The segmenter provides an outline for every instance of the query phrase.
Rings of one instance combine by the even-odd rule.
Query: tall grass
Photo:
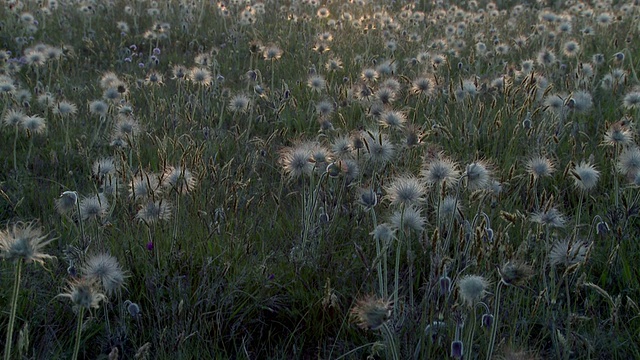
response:
[[[12,359],[19,353],[30,358],[298,358],[440,358],[453,356],[489,358],[519,354],[534,358],[640,358],[640,283],[636,267],[639,161],[630,156],[637,140],[639,50],[632,43],[640,34],[640,9],[633,1],[518,5],[513,2],[450,4],[427,1],[408,3],[377,0],[344,2],[146,2],[142,1],[40,2],[30,1],[0,3],[0,102],[1,106],[0,157],[0,221],[8,225],[35,218],[56,237],[46,250],[58,259],[41,268],[21,267],[20,287],[13,289],[14,265],[3,259],[0,327],[13,333],[14,325],[29,324],[28,339],[4,345]],[[91,256],[106,253],[115,257],[126,273],[124,288],[111,294],[99,283],[95,291],[108,297],[99,310],[88,306],[74,314],[59,296],[68,282],[77,281]],[[472,274],[482,276],[491,286],[466,309],[457,282]],[[397,201],[394,182],[417,178],[416,201]],[[446,158],[450,174],[433,176],[434,164]],[[553,167],[545,172],[530,164],[540,156]],[[76,201],[65,211],[59,194],[73,194]],[[482,305],[491,324],[478,323],[477,304]],[[113,169],[95,168],[96,160],[113,159]],[[362,306],[374,300],[374,318]],[[595,178],[584,172],[585,163],[594,166]],[[579,51],[568,51],[567,42],[576,41]],[[93,208],[82,200],[96,198]]]

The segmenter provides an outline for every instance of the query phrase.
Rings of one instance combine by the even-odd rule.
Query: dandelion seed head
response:
[[[593,106],[593,102],[591,94],[585,91],[576,91],[570,99],[569,103],[571,108],[575,111],[579,113],[585,113],[589,111]]]
[[[61,214],[67,214],[72,212],[76,210],[77,205],[78,201],[78,194],[74,191],[65,191],[54,201],[54,205],[57,212]]]
[[[441,186],[445,184],[449,187],[454,185],[460,173],[457,163],[441,154],[438,154],[435,158],[425,162],[421,174],[427,183],[431,185],[437,185]]]
[[[547,111],[549,111],[559,116],[563,115],[566,112],[564,96],[560,94],[550,94],[545,97],[543,104]]]
[[[568,267],[585,261],[588,250],[588,246],[585,242],[578,240],[573,242],[570,237],[565,239],[557,240],[552,247],[549,253],[549,261],[552,266],[564,266]]]
[[[250,101],[249,97],[243,94],[239,94],[235,95],[230,99],[228,107],[231,112],[238,113],[243,113],[247,112],[250,106]]]
[[[327,101],[321,101],[316,104],[316,111],[319,116],[323,118],[325,118],[330,117],[334,110],[334,106],[331,102]]]
[[[202,86],[207,86],[211,85],[212,81],[212,77],[211,73],[208,69],[200,67],[195,67],[188,71],[188,79],[195,84]]]
[[[499,270],[500,277],[503,284],[513,286],[521,286],[525,284],[534,274],[533,269],[528,265],[524,263],[517,261],[509,261],[502,266]]]
[[[61,101],[60,101],[55,105],[53,109],[53,113],[57,114],[64,117],[65,116],[75,115],[77,111],[77,106],[74,104],[70,102],[63,100]]]
[[[413,206],[409,206],[402,209],[398,209],[392,213],[390,219],[390,223],[397,229],[403,229],[406,231],[414,231],[418,233],[422,232],[425,226],[426,220],[421,214],[421,210]]]
[[[441,200],[438,209],[438,216],[441,221],[446,220],[453,218],[460,218],[460,214],[463,209],[462,205],[462,201],[454,196],[447,196]]]
[[[640,109],[640,91],[634,91],[627,93],[624,97],[623,102],[623,106],[628,109]]]
[[[406,116],[403,112],[392,110],[388,110],[383,112],[380,116],[379,123],[382,127],[399,130],[403,128],[407,120]]]
[[[579,54],[580,50],[580,46],[577,42],[573,40],[568,40],[570,41],[565,42],[563,46],[563,52],[565,56],[569,58],[573,58],[577,56]]]
[[[149,225],[155,224],[163,221],[167,221],[171,219],[172,213],[172,206],[170,202],[166,200],[158,200],[156,201],[148,201],[144,204],[142,206],[136,214],[136,219]]]
[[[351,139],[347,136],[343,135],[335,138],[331,146],[331,150],[338,159],[344,159],[351,158],[352,154]]]
[[[534,156],[527,161],[526,166],[526,171],[537,180],[538,179],[551,176],[555,171],[555,166],[551,160],[544,156]]]
[[[372,296],[368,296],[363,299],[357,301],[355,306],[351,310],[351,316],[353,321],[360,327],[365,330],[376,330],[383,326],[391,317],[392,305],[390,302],[383,299]]]
[[[96,280],[100,284],[107,295],[113,295],[123,287],[125,278],[125,275],[117,259],[114,257],[106,253],[101,253],[88,257],[80,272],[88,278]]]
[[[317,75],[313,75],[308,78],[307,83],[308,87],[313,91],[319,93],[325,90],[326,86],[326,81],[324,77],[316,74]]]
[[[66,293],[59,294],[58,296],[67,298],[71,300],[75,308],[83,308],[87,310],[99,308],[100,302],[107,300],[106,296],[98,291],[98,286],[95,279],[83,277],[70,281],[68,288]]]
[[[11,226],[7,226],[6,230],[0,231],[0,255],[3,259],[14,262],[23,261],[27,263],[32,262],[43,264],[45,260],[54,258],[42,252],[43,248],[50,243],[53,239],[46,240],[49,235],[43,235],[43,229],[37,226],[36,222],[31,222],[19,222],[15,223]]]
[[[390,184],[386,188],[387,193],[386,198],[394,205],[408,206],[421,203],[424,199],[425,193],[425,188],[422,184],[419,179],[413,176],[401,176],[392,180]]]
[[[550,207],[550,208],[533,213],[530,218],[532,222],[551,228],[560,228],[564,227],[566,223],[566,219],[562,213],[554,207]]]
[[[31,134],[42,134],[46,131],[47,125],[45,119],[39,116],[35,115],[27,116],[22,118],[21,127]]]
[[[369,159],[374,163],[380,164],[384,164],[392,160],[392,159],[395,154],[395,147],[391,142],[386,134],[382,134],[376,131],[370,132],[362,139],[366,142],[368,150]]]
[[[263,56],[264,60],[271,61],[280,59],[283,53],[283,52],[278,46],[274,45],[268,45],[263,48]]]
[[[94,161],[92,168],[92,172],[95,177],[99,179],[103,179],[106,177],[114,175],[116,171],[116,165],[115,160],[111,157],[104,158]]]
[[[23,121],[23,119],[27,117],[27,115],[23,112],[20,110],[12,109],[7,111],[3,119],[3,122],[5,126],[13,127],[21,125]]]
[[[371,68],[367,68],[362,71],[360,76],[363,81],[370,82],[374,82],[378,79],[379,75],[377,71]]]
[[[632,146],[626,148],[619,156],[618,161],[616,165],[618,171],[622,174],[626,176],[633,176],[640,171],[640,149],[636,146]]]
[[[486,188],[490,183],[490,173],[488,169],[486,164],[482,161],[476,161],[467,165],[465,171],[467,187],[470,191],[481,190]]]
[[[291,178],[298,178],[305,175],[310,175],[312,172],[314,167],[311,161],[312,154],[309,148],[303,145],[297,145],[299,146],[290,147],[283,149],[280,153],[280,158],[279,160],[286,174]]]
[[[587,162],[583,161],[578,165],[577,164],[571,172],[571,175],[574,181],[574,185],[579,189],[584,191],[588,191],[596,186],[600,175],[600,171],[596,170],[595,166]]]
[[[108,104],[101,100],[96,100],[89,103],[89,109],[90,113],[95,115],[104,116],[106,115],[109,108]]]
[[[543,49],[545,50],[540,51],[537,56],[537,63],[542,67],[548,67],[553,65],[556,61],[556,57],[553,51],[547,49]]]
[[[130,185],[130,197],[137,199],[145,200],[151,197],[158,196],[161,194],[162,190],[159,177],[159,175],[142,173],[135,176]]]
[[[458,280],[458,285],[459,293],[462,299],[469,307],[473,307],[477,302],[481,301],[485,294],[488,286],[488,281],[484,277],[476,275],[466,275]]]
[[[161,177],[162,180],[161,183],[163,187],[173,190],[180,194],[185,194],[193,191],[196,186],[197,182],[195,177],[190,170],[184,167],[180,166],[170,166],[165,168],[164,172]]]
[[[387,87],[381,87],[376,91],[374,95],[377,100],[381,103],[387,105],[388,105],[395,101],[396,94],[395,93],[391,88]]]
[[[435,90],[435,86],[432,80],[426,77],[419,77],[412,82],[411,93],[422,96],[427,97],[431,96]]]
[[[374,230],[369,234],[373,236],[374,240],[380,241],[383,244],[387,245],[396,239],[395,229],[386,223],[378,224],[374,229]]]
[[[106,217],[109,207],[106,197],[102,194],[92,196],[83,198],[79,204],[79,210],[80,216],[83,221],[99,221]]]

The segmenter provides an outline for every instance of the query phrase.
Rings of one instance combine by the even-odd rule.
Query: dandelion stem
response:
[[[77,360],[79,351],[81,336],[82,327],[85,308],[80,306],[79,311],[77,324],[76,331],[76,339],[74,347],[74,351],[72,356],[72,360]]]
[[[473,340],[476,326],[477,322],[477,313],[476,306],[473,307],[473,312],[472,316],[473,316],[471,329],[469,330],[469,334],[466,342],[468,349],[463,355],[465,359],[469,359],[471,358],[471,354],[473,347]]]
[[[576,219],[574,227],[574,235],[573,233],[574,238],[577,238],[578,234],[578,228],[580,221],[581,217],[581,213],[583,204],[584,192],[585,191],[581,190],[580,195],[579,201],[576,214]]]
[[[381,298],[386,299],[386,288],[385,283],[386,273],[383,273],[382,266],[382,249],[380,239],[376,235],[375,239],[376,243],[376,247],[377,257],[376,255],[377,263],[377,270],[378,276],[379,290]],[[377,226],[377,220],[375,211],[372,207],[370,211],[374,230]]]
[[[564,358],[567,360],[569,359],[571,351],[570,352],[571,346],[570,342],[571,336],[571,304],[570,300],[569,279],[569,275],[565,274],[564,278],[565,284],[565,290],[567,310],[566,329],[566,338],[567,344],[565,347]]]
[[[492,326],[491,336],[488,350],[486,360],[491,360],[494,349],[496,338],[497,333],[497,329],[499,321],[500,299],[503,282],[499,280],[496,290],[495,298],[494,303],[494,320]]]
[[[4,356],[4,360],[9,360],[11,356],[11,352],[13,337],[13,330],[16,316],[17,308],[17,301],[18,297],[21,278],[21,272],[23,260],[19,259],[16,263],[16,267],[14,277],[14,285],[12,293],[11,304],[11,308],[9,321],[7,331],[5,346]]]
[[[399,360],[399,356],[397,350],[397,348],[395,342],[394,335],[391,330],[388,326],[386,322],[382,325],[382,329],[383,329],[388,341],[393,360]]]
[[[453,230],[453,225],[455,217],[455,209],[457,209],[461,184],[464,178],[468,174],[463,174],[458,181],[456,188],[456,192],[455,199],[453,207],[454,211],[449,221],[449,225],[447,229],[447,233],[443,248],[442,249],[442,256],[448,250]]]
[[[19,128],[16,124],[15,129],[14,139],[13,150],[13,155],[14,171],[17,175],[17,143]]]
[[[78,220],[81,232],[81,243],[84,248],[86,236],[85,232],[84,227],[82,216],[80,210],[80,206],[79,201],[76,200],[76,205],[77,211]],[[76,194],[76,198],[77,200],[77,192]]]
[[[29,145],[27,154],[25,167],[28,169],[30,157],[32,152],[33,146],[33,135],[31,135],[29,141]]]
[[[401,254],[402,242],[404,239],[404,228],[403,224],[404,220],[404,213],[405,209],[404,204],[402,207],[400,224],[399,237],[397,240],[396,253],[395,265],[394,280],[394,315],[397,315],[399,292],[399,273]]]
[[[174,223],[173,236],[173,240],[172,244],[176,242],[177,240],[178,225],[179,219],[180,199],[179,195],[180,195],[178,191],[176,191],[176,197],[175,201],[176,203],[175,214]]]

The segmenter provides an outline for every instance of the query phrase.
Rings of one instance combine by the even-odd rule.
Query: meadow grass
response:
[[[638,227],[640,168],[636,125],[640,108],[639,58],[640,6],[637,1],[538,2],[354,1],[54,1],[8,0],[0,2],[0,214],[1,230],[0,327],[6,335],[4,359],[196,359],[379,359],[474,358],[537,359],[640,358],[640,299]],[[22,266],[35,260],[43,266]],[[17,231],[28,223],[32,231]]]

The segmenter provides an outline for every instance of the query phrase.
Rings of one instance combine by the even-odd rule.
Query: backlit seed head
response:
[[[357,301],[355,306],[351,310],[351,315],[352,319],[360,328],[367,330],[376,330],[383,326],[391,317],[392,305],[389,301],[373,296],[368,296],[363,299]]]

